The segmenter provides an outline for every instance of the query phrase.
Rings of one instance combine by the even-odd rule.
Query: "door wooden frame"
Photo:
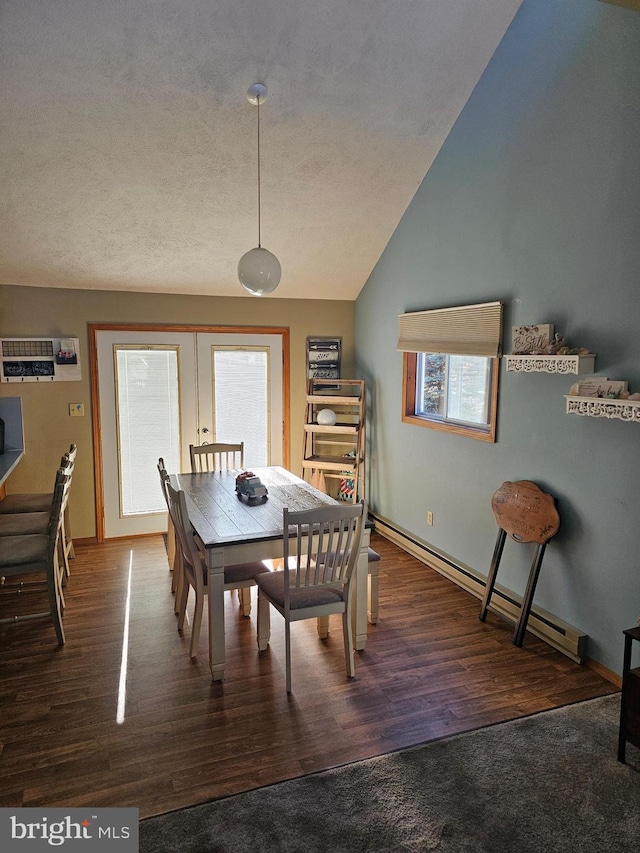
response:
[[[105,541],[100,412],[97,353],[97,333],[104,331],[210,334],[249,334],[280,335],[282,344],[282,385],[283,467],[289,469],[291,443],[290,430],[290,331],[288,327],[202,325],[186,324],[88,323],[89,359],[93,446],[96,518],[96,538],[99,543]]]

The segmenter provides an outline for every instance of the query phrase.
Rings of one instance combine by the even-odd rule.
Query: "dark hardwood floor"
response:
[[[163,538],[158,537],[112,542],[99,546],[78,546],[66,594],[66,645],[58,649],[50,623],[23,623],[0,628],[0,806],[131,806],[147,816],[584,699],[616,692],[616,687],[528,634],[523,649],[512,646],[512,627],[490,615],[485,625],[478,620],[479,601],[379,536],[374,536],[373,546],[380,552],[380,622],[370,627],[366,651],[356,654],[356,680],[346,679],[340,623],[334,621],[328,641],[319,641],[313,621],[293,625],[293,694],[287,698],[284,681],[284,637],[281,617],[273,612],[271,648],[260,657],[255,640],[255,608],[250,620],[240,617],[236,599],[227,594],[227,669],[225,683],[212,685],[208,668],[206,614],[196,662],[188,657],[189,630],[178,636]],[[130,561],[130,610],[124,722],[116,721]],[[0,599],[0,617],[16,605]]]

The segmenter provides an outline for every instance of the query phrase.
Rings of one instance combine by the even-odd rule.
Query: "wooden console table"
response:
[[[629,742],[640,749],[640,667],[631,669],[632,647],[633,640],[640,641],[640,626],[624,630],[625,640],[623,674],[618,751],[618,761],[625,763],[626,742]]]

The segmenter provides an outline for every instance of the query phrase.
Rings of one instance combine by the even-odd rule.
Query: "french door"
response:
[[[159,485],[157,461],[162,456],[169,472],[190,470],[188,445],[220,441],[245,442],[245,467],[283,463],[285,378],[282,333],[162,331],[95,329],[95,355],[99,403],[98,412],[100,447],[101,491],[96,502],[103,515],[98,520],[98,537],[105,538],[166,531],[166,508]]]

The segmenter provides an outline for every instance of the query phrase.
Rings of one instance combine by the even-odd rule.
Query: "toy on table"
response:
[[[236,477],[236,492],[239,499],[245,498],[249,501],[260,499],[266,501],[268,497],[268,490],[261,482],[260,478],[250,471],[245,471]]]

